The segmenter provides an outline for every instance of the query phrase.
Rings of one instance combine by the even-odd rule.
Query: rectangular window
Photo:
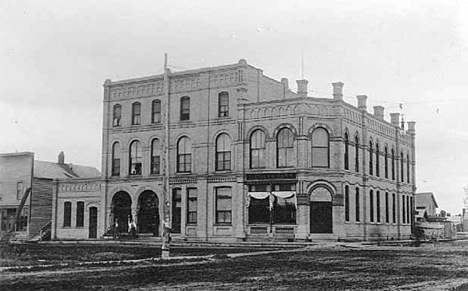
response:
[[[115,157],[112,162],[112,176],[119,176],[120,174],[120,158]]]
[[[230,170],[231,168],[231,152],[229,151],[225,151],[227,152],[219,152],[217,153],[216,168],[217,171]]]
[[[172,194],[172,232],[175,233],[181,233],[181,219],[182,199],[182,194],[181,189],[173,189]]]
[[[387,191],[385,194],[385,211],[386,223],[389,223],[390,222],[389,211],[389,196]]]
[[[117,127],[121,126],[121,112],[122,110],[121,105],[117,105],[119,104],[115,105],[114,106],[113,126],[115,127]]]
[[[288,147],[278,148],[277,153],[278,151],[278,166],[279,168],[284,167],[293,167],[294,163],[293,156],[294,149],[291,145],[291,147]]]
[[[396,223],[396,198],[395,194],[392,194],[392,217],[393,223]]]
[[[17,199],[20,200],[22,199],[23,195],[23,182],[17,182]]]
[[[401,196],[402,212],[402,223],[405,224],[406,222],[406,218],[405,203],[405,196],[403,195]]]
[[[377,216],[377,222],[381,222],[380,212],[381,208],[380,199],[380,191],[377,191],[376,194],[376,206],[377,214],[376,212]]]
[[[225,224],[231,224],[232,222],[232,209],[231,192],[231,188],[229,187],[218,187],[220,188],[216,188],[216,223]]]
[[[152,123],[157,123],[161,122],[161,104],[160,100],[154,100],[152,103]]]
[[[83,227],[84,225],[84,202],[80,201],[81,202],[77,202],[76,217],[76,227]]]
[[[374,222],[374,199],[373,190],[370,190],[369,194],[370,196],[369,195],[370,200],[369,198],[370,204],[369,202],[370,218],[370,222]]]
[[[137,102],[132,104],[132,125],[140,125],[141,123],[141,104]]]
[[[328,147],[320,147],[314,146],[316,147],[312,147],[312,165],[315,167],[327,167],[329,166],[328,161],[329,163],[328,154]]]
[[[63,227],[71,227],[71,209],[72,205],[71,202],[64,202],[64,216]]]
[[[356,188],[355,191],[355,216],[356,222],[359,222],[360,220],[360,192],[359,188]]]
[[[349,207],[350,209],[349,204],[349,187],[347,186],[345,186],[345,221],[349,221]]]
[[[219,115],[217,116],[221,117],[225,117],[229,116],[229,96],[227,92],[223,92],[219,94]]]
[[[153,156],[151,159],[151,174],[160,174],[160,156]]]
[[[190,101],[189,97],[183,97],[179,100],[181,100],[180,115],[180,120],[182,121],[186,120],[190,120]]]
[[[188,202],[187,211],[187,224],[197,224],[197,198],[198,194],[196,188],[187,188],[187,198]]]
[[[178,172],[180,173],[191,172],[191,154],[179,154],[178,157]]]
[[[265,168],[266,164],[264,157],[265,148],[261,148],[259,149],[251,149],[251,167],[252,169],[257,168]]]

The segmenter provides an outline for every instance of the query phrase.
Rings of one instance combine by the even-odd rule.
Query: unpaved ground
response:
[[[46,271],[0,272],[0,290],[302,290],[468,290],[468,245],[464,243],[451,244],[427,245],[418,248],[406,247],[355,247],[351,245],[316,247],[300,250],[231,257],[220,256],[206,260],[187,262],[180,261],[155,264],[150,261],[135,264],[112,266],[95,266],[60,269]]]

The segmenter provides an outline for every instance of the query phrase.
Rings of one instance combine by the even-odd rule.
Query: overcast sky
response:
[[[468,6],[461,1],[329,1],[219,1],[82,1],[23,1],[1,0],[0,5],[0,152],[32,151],[39,160],[56,161],[58,153],[63,150],[67,162],[101,168],[102,85],[107,78],[116,80],[162,73],[164,52],[168,54],[173,71],[236,63],[241,57],[253,65],[264,70],[264,74],[276,79],[287,77],[295,91],[295,80],[301,79],[301,55],[304,54],[304,78],[309,80],[309,96],[331,97],[331,82],[344,81],[345,102],[356,104],[356,94],[369,95],[368,108],[378,105],[384,106],[387,121],[391,112],[400,112],[409,120],[416,120],[417,140],[417,192],[433,191],[440,207],[454,214],[460,213],[463,203],[463,186],[468,185],[468,109],[468,81]]]

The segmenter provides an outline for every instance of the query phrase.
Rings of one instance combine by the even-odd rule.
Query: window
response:
[[[219,112],[218,116],[221,117],[225,117],[229,116],[229,94],[226,92],[220,92],[218,96],[218,106],[219,104],[218,112]]]
[[[373,144],[371,140],[369,143],[369,175],[373,175]]]
[[[406,218],[405,203],[405,195],[402,195],[402,200],[401,198],[402,204],[402,223],[405,224],[406,222]]]
[[[368,204],[370,204],[369,208],[370,212],[370,222],[374,222],[374,199],[373,190],[370,190],[369,194],[370,196],[370,201],[369,199],[370,203]]]
[[[129,167],[130,165],[129,174],[132,175],[141,175],[142,173],[142,152],[141,143],[138,141],[133,141],[130,146],[130,159]]]
[[[152,123],[157,123],[161,122],[161,101],[159,100],[153,100],[152,103]]]
[[[395,180],[395,153],[393,148],[392,147],[391,153],[392,173],[392,180]]]
[[[359,172],[359,140],[357,136],[355,138],[355,171],[358,172]]]
[[[407,154],[407,183],[410,183],[410,161],[409,154]]]
[[[349,202],[349,186],[345,186],[345,198],[344,196],[345,200],[345,221],[349,221],[349,207],[350,209]]]
[[[278,132],[277,139],[277,168],[284,167],[292,167],[294,162],[293,157],[293,135],[292,131],[288,128],[283,128]]]
[[[376,163],[376,176],[379,177],[380,177],[380,171],[379,154],[379,145],[377,142],[376,147],[375,153]]]
[[[76,227],[83,227],[84,225],[84,202],[80,201],[78,203],[77,201],[76,218]]]
[[[113,125],[114,127],[118,127],[121,126],[121,121],[122,109],[121,105],[117,104],[113,106]]]
[[[400,176],[401,178],[400,177],[401,182],[404,182],[404,156],[402,151],[400,154]]]
[[[295,184],[280,184],[276,185],[272,185],[274,190],[271,197],[272,201],[273,220],[272,223],[277,224],[295,224],[296,222],[295,190]]]
[[[407,218],[406,220],[409,225],[410,222],[410,197],[408,196],[406,196],[406,206]]]
[[[250,168],[265,168],[265,157],[264,155],[266,147],[265,140],[265,135],[263,131],[261,130],[257,130],[252,133],[250,140]]]
[[[396,197],[394,193],[392,195],[392,217],[393,223],[396,223]]]
[[[377,191],[376,194],[376,205],[377,222],[381,222],[380,212],[381,208],[380,197],[380,191]]]
[[[8,208],[0,209],[0,230],[3,231],[9,231],[14,226],[15,226],[14,230],[15,231],[27,231],[28,219],[29,213],[29,209],[28,207],[24,207],[21,211],[17,221],[16,225],[15,225],[14,224],[16,216],[16,209],[14,208]]]
[[[64,202],[64,216],[63,227],[71,227],[71,211],[72,203],[70,202]]]
[[[23,198],[23,182],[17,182],[17,199],[20,200]]]
[[[179,139],[179,140],[177,148],[177,172],[182,173],[187,173],[191,172],[191,142],[189,138],[187,137],[183,137]]]
[[[384,174],[385,178],[388,178],[388,148],[389,147],[385,146],[384,153]]]
[[[345,170],[349,170],[349,139],[348,134],[349,133],[345,132],[345,140],[344,157],[344,168]]]
[[[171,226],[172,224],[172,230],[170,230],[174,233],[181,233],[181,218],[182,210],[181,212],[182,206],[182,193],[180,188],[177,188],[172,190],[172,221]]]
[[[186,120],[190,120],[190,98],[186,96],[180,99],[180,120],[182,121]]]
[[[389,196],[387,191],[385,194],[385,211],[386,223],[389,223],[390,222],[389,211]]]
[[[312,167],[329,167],[329,136],[327,131],[323,128],[319,127],[314,130],[312,134]]]
[[[121,160],[120,155],[121,155],[120,151],[121,151],[120,147],[120,143],[116,142],[113,144],[112,151],[112,170],[111,175],[114,176],[120,176],[120,162]]]
[[[187,224],[197,224],[197,189],[195,188],[187,188],[187,199],[188,203],[187,208]]]
[[[239,78],[238,82],[244,82],[244,79],[243,70],[239,70]]]
[[[140,125],[141,123],[141,104],[138,102],[136,102],[132,104],[132,125]]]
[[[262,185],[249,185],[249,207],[248,205],[249,212],[249,224],[261,224],[266,223],[264,224],[270,223],[271,218],[270,207],[270,196],[269,185],[260,184]]]
[[[232,217],[231,213],[232,209],[231,194],[231,188],[229,187],[220,187],[216,188],[216,223],[225,224],[231,224],[232,222]]]
[[[356,222],[359,222],[360,220],[360,190],[361,189],[357,188],[355,190],[355,216]]]
[[[231,149],[230,138],[228,134],[223,133],[219,135],[216,141],[216,160],[215,162],[217,171],[231,170]]]
[[[160,174],[160,152],[161,148],[160,147],[160,143],[158,139],[153,139],[152,143],[151,152],[151,169],[150,173],[153,174]]]

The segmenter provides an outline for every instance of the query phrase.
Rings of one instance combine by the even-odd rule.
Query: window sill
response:
[[[214,225],[215,227],[222,226],[232,226],[232,223],[215,223]]]

